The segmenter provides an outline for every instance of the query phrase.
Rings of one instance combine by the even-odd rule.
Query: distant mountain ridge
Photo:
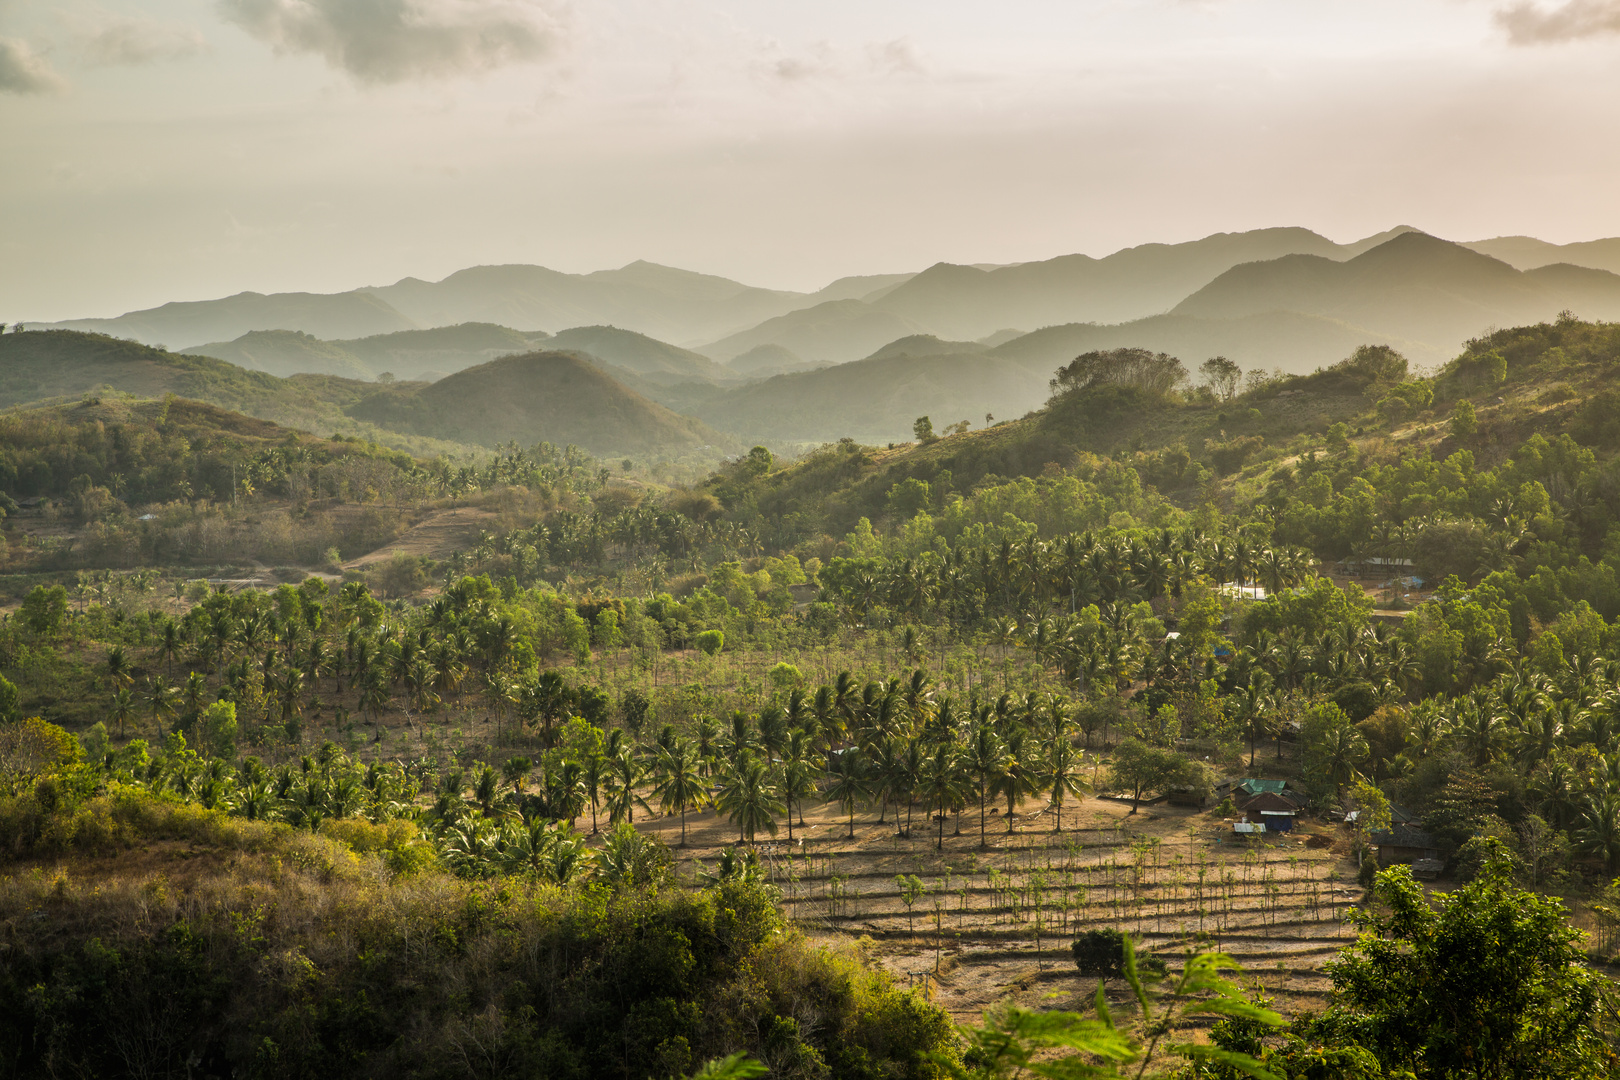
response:
[[[1372,332],[1420,341],[1449,354],[1488,327],[1545,321],[1568,308],[1585,318],[1608,319],[1620,318],[1620,277],[1605,271],[1554,265],[1524,272],[1465,246],[1410,231],[1343,263],[1312,255],[1295,255],[1233,267],[1177,305],[1171,314],[1207,319],[1233,319],[1286,311],[1344,321]]]

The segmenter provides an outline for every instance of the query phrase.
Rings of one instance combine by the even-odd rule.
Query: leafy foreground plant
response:
[[[1171,991],[1157,1002],[1138,966],[1133,942],[1125,936],[1123,975],[1135,995],[1141,1015],[1129,1028],[1116,1023],[1108,1007],[1103,985],[1099,983],[1094,1002],[1095,1018],[1074,1012],[1029,1010],[1009,1003],[987,1014],[984,1026],[961,1028],[967,1047],[960,1064],[939,1060],[946,1073],[961,1080],[1018,1080],[1027,1076],[1063,1080],[1161,1075],[1170,1058],[1195,1068],[1206,1065],[1224,1066],[1261,1080],[1280,1080],[1248,1052],[1173,1039],[1175,1034],[1193,1016],[1212,1015],[1268,1031],[1282,1025],[1280,1015],[1248,1000],[1222,972],[1242,970],[1237,962],[1225,954],[1205,953],[1189,959]]]

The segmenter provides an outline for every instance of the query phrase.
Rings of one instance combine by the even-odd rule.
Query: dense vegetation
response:
[[[1264,1011],[1236,1003],[1212,1044],[1296,1076],[1608,1075],[1607,985],[1583,965],[1612,958],[1620,920],[1612,879],[1620,865],[1620,494],[1613,390],[1620,328],[1568,320],[1491,334],[1430,377],[1381,346],[1307,377],[1249,374],[1211,359],[1195,379],[1176,358],[1134,350],[1082,355],[1058,373],[1048,409],[1022,421],[940,435],[921,417],[917,444],[880,450],[844,442],[784,464],[759,446],[690,488],[664,489],[549,446],[465,464],[420,460],[346,440],[310,440],[189,403],[84,404],[6,418],[1,450],[17,496],[48,494],[84,529],[132,539],[101,567],[186,562],[161,514],[220,515],[244,498],[258,518],[305,503],[504,502],[502,526],[445,559],[401,556],[336,582],[302,575],[273,590],[162,597],[130,575],[85,580],[78,595],[42,579],[0,630],[0,712],[15,735],[4,830],[20,872],[5,882],[18,913],[60,898],[61,935],[33,948],[8,994],[24,1073],[115,1070],[136,1051],[270,1075],[412,1070],[417,1074],[682,1075],[708,1059],[746,1050],[784,1076],[1018,1075],[1009,1063],[1042,1040],[1122,1063],[1171,1050],[1211,1077],[1238,1065],[1177,1042],[1145,1011],[1128,1025],[1009,1011],[959,1044],[939,1012],[847,959],[827,958],[787,930],[750,856],[727,852],[708,883],[674,875],[671,853],[635,825],[717,809],[743,850],[796,827],[807,804],[830,804],[853,840],[858,814],[945,848],[947,829],[976,835],[981,851],[1030,806],[1054,811],[1096,792],[1202,801],[1221,774],[1276,774],[1342,833],[1368,893],[1365,937],[1336,962],[1328,1011],[1280,1030]],[[140,982],[214,990],[186,1040],[130,1050],[83,1033],[111,997]],[[167,843],[202,853],[184,895],[147,924],[101,915],[157,886],[85,886]],[[1400,870],[1380,875],[1369,846],[1397,812],[1421,819],[1460,890],[1434,910]],[[1174,961],[1167,1007],[1180,1019],[1238,997],[1218,962]],[[1514,943],[1489,970],[1460,966],[1481,939]],[[324,913],[254,930],[255,908]],[[1565,898],[1595,931],[1584,940],[1546,893]],[[443,969],[447,994],[423,990],[423,972]],[[1478,989],[1464,1026],[1455,1017],[1464,985]]]

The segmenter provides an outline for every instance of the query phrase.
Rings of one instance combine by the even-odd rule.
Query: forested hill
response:
[[[1258,371],[1213,388],[1195,372],[1169,392],[1149,387],[1127,372],[1061,391],[1047,407],[1025,418],[949,434],[932,416],[933,437],[885,450],[846,441],[823,448],[791,466],[757,477],[735,468],[718,474],[708,486],[725,504],[756,506],[768,528],[779,521],[784,543],[849,532],[861,518],[898,525],[918,513],[939,517],[957,500],[1021,478],[1043,485],[1085,477],[1087,491],[1128,490],[1168,513],[1207,505],[1261,515],[1276,529],[1330,559],[1371,552],[1376,537],[1408,536],[1460,515],[1483,517],[1500,494],[1507,516],[1564,515],[1557,535],[1583,538],[1577,551],[1596,559],[1620,507],[1603,502],[1608,464],[1620,448],[1620,325],[1564,320],[1496,332],[1475,342],[1431,377],[1418,376],[1393,350],[1372,347],[1310,375],[1275,377]],[[1537,507],[1542,495],[1519,494],[1525,447],[1541,461],[1562,461],[1559,472],[1537,464],[1534,484],[1557,505]],[[1091,520],[1031,495],[1030,520],[1069,520]],[[1453,569],[1482,552],[1488,528],[1468,540],[1479,550],[1444,564]],[[1429,476],[1414,493],[1414,475]]]

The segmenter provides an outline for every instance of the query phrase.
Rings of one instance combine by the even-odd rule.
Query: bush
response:
[[[723,649],[725,637],[721,630],[709,630],[698,634],[695,642],[698,649],[707,656],[715,656]]]
[[[1082,975],[1093,976],[1104,979],[1122,977],[1124,973],[1124,948],[1125,934],[1118,929],[1108,928],[1084,932],[1073,941],[1071,949],[1077,967]],[[1137,950],[1136,963],[1139,972],[1163,976],[1168,971],[1162,959]]]

